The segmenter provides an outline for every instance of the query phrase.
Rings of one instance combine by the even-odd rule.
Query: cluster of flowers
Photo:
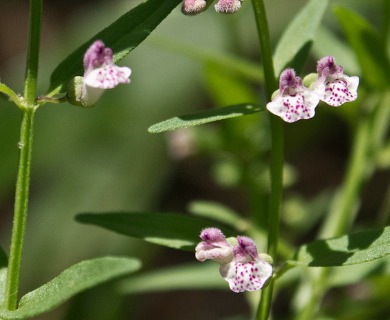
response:
[[[213,0],[184,0],[182,7],[182,12],[187,15],[193,15],[197,14],[206,10],[209,5]],[[242,0],[218,0],[215,6],[215,10],[220,13],[233,13],[240,9]]]
[[[312,118],[315,114],[315,109],[320,100],[334,107],[338,107],[344,103],[356,100],[357,96],[357,90],[359,83],[359,78],[355,76],[349,77],[343,73],[343,67],[336,64],[333,57],[328,56],[318,60],[317,70],[317,74],[311,74],[306,77],[303,82],[307,83],[308,87],[304,86],[300,77],[296,76],[294,69],[286,69],[281,74],[279,84],[279,90],[272,96],[272,101],[267,104],[267,109],[274,114],[280,117],[285,121],[291,123],[299,120]]]
[[[258,255],[256,245],[251,238],[244,236],[240,236],[233,238],[226,239],[221,230],[216,228],[207,228],[201,231],[200,237],[202,241],[195,247],[195,255],[198,260],[203,262],[208,259],[213,260],[220,263],[220,274],[229,284],[230,289],[235,292],[254,291],[261,289],[272,274],[272,258],[265,254]]]

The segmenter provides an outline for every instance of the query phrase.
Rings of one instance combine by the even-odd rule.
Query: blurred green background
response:
[[[261,114],[177,134],[155,135],[147,133],[148,126],[169,117],[207,108],[257,100],[262,90],[252,84],[236,85],[229,72],[194,60],[169,47],[170,41],[219,54],[238,54],[258,64],[258,46],[250,1],[245,1],[239,13],[231,16],[216,14],[212,8],[197,17],[185,17],[178,7],[142,44],[120,63],[132,68],[131,84],[107,91],[94,109],[81,109],[68,104],[46,105],[39,110],[36,118],[32,170],[30,206],[22,273],[22,292],[27,292],[48,281],[67,267],[81,260],[103,255],[124,255],[140,257],[146,271],[194,260],[192,254],[156,247],[94,227],[77,224],[73,218],[76,213],[116,211],[166,211],[185,212],[190,200],[204,199],[222,202],[246,216],[249,209],[247,190],[240,181],[237,167],[245,163],[253,164],[254,177],[265,180],[267,159],[257,162],[251,157],[265,154],[269,147],[266,116]],[[309,201],[321,193],[323,201],[328,201],[326,190],[334,188],[341,181],[350,146],[349,110],[334,112],[320,108],[319,115],[309,122],[302,121],[286,128],[286,158],[290,168],[290,187],[286,193],[286,210],[291,210],[284,222],[298,241],[312,238],[317,226],[300,233],[302,202]],[[245,296],[223,291],[192,291],[144,294],[124,297],[117,296],[108,284],[78,296],[64,306],[40,319],[248,319],[249,311]],[[87,39],[141,1],[44,1],[43,26],[39,81],[40,93],[45,94],[50,73],[60,61]],[[26,1],[1,0],[0,5],[0,76],[2,81],[18,92],[22,92],[26,42],[28,6]],[[17,143],[21,115],[20,111],[0,96],[0,243],[7,250],[9,243],[18,152]],[[361,225],[370,222],[370,213],[380,210],[389,176],[388,170],[375,175],[363,192],[363,205],[359,217]],[[275,42],[285,26],[306,2],[302,0],[290,1],[266,1],[272,37]],[[380,29],[380,1],[330,1],[347,6],[361,13]],[[332,11],[328,10],[324,24],[340,33]],[[308,68],[312,68],[324,48],[316,44]],[[280,320],[286,316],[282,296]],[[345,61],[353,69],[356,61]],[[237,162],[237,151],[242,162]]]

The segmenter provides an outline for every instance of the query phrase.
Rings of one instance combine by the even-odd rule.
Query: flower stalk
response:
[[[282,121],[275,116],[270,114],[271,136],[272,143],[270,164],[271,186],[271,191],[268,215],[268,254],[276,259],[279,234],[280,207],[282,199],[283,185],[284,142]],[[265,88],[267,100],[270,101],[272,94],[277,88],[276,78],[273,65],[272,52],[266,14],[263,0],[253,0],[252,2],[257,26],[262,58],[264,70]],[[269,317],[271,307],[274,279],[271,279],[269,285],[263,289],[259,306],[256,315],[256,319],[265,320]]]

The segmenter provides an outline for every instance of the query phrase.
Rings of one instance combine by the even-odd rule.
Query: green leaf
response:
[[[114,55],[114,61],[116,62],[122,59],[126,56],[146,38],[169,14],[183,0],[149,0],[139,5],[122,16],[109,26],[97,34],[77,49],[58,65],[51,75],[51,82],[49,90],[51,95],[65,91],[67,83],[75,76],[83,74],[83,56],[88,48],[94,40],[101,39],[108,47],[112,48]]]
[[[189,264],[177,266],[138,275],[124,280],[119,283],[119,289],[121,293],[128,294],[136,294],[141,293],[178,290],[211,289],[217,289],[228,290],[228,285],[222,278],[219,273],[219,265],[213,262],[206,262],[202,263],[198,262]]]
[[[8,260],[6,254],[2,248],[0,246],[0,307],[2,306],[5,301],[5,296],[6,278],[7,272]]]
[[[17,310],[13,311],[0,310],[0,318],[7,320],[26,319],[48,312],[78,293],[109,280],[137,271],[141,265],[139,260],[122,257],[103,257],[90,260],[84,261],[72,266],[64,271],[58,276],[49,282],[22,297]]]
[[[193,201],[189,204],[188,211],[192,214],[205,217],[226,224],[231,227],[235,229],[241,230],[249,228],[248,222],[241,217],[233,210],[219,203],[210,201],[203,201],[199,200],[197,201]]]
[[[345,266],[363,263],[381,258],[390,254],[390,226],[385,228],[355,233],[327,240],[319,240],[301,247],[297,252],[295,258],[291,263],[313,267]]]
[[[274,56],[275,75],[279,75],[286,66],[301,67],[306,60],[307,54],[316,32],[328,5],[328,0],[311,0],[295,17],[286,30],[277,45]],[[295,58],[294,65],[292,65]]]
[[[265,110],[263,109],[265,108],[251,104],[240,104],[221,108],[217,108],[197,113],[171,118],[167,120],[155,124],[148,128],[148,132],[153,133],[159,133],[168,131],[172,131],[177,129],[200,125],[212,122],[233,118],[249,115]]]
[[[83,223],[93,224],[128,236],[142,239],[148,242],[178,249],[193,251],[195,246],[199,241],[199,235],[202,229],[209,227],[217,227],[221,229],[227,237],[235,235],[234,233],[221,224],[214,221],[186,215],[166,213],[162,214],[156,213],[111,213],[99,214],[88,213],[76,215],[76,220]]]
[[[165,37],[155,37],[149,41],[157,46],[168,51],[180,54],[186,57],[203,64],[203,65],[207,65],[211,64],[240,78],[241,79],[245,79],[259,83],[264,83],[262,68],[260,64],[252,62],[242,57],[230,54],[225,51],[214,51],[198,46],[181,42]]]
[[[335,9],[335,13],[346,35],[347,40],[354,50],[362,70],[364,80],[373,87],[387,89],[390,83],[390,64],[386,52],[385,45],[385,41],[379,33],[361,17],[357,14],[345,8],[339,7]]]

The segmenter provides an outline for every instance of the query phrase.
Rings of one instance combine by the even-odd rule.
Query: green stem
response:
[[[2,83],[0,83],[0,92],[6,95],[10,101],[11,101],[20,108],[22,109],[25,108],[23,100],[24,99],[19,96],[11,89],[9,87]]]
[[[24,92],[25,105],[23,109],[23,116],[21,126],[19,146],[20,150],[20,154],[15,197],[14,216],[8,269],[6,283],[6,308],[9,310],[15,310],[17,306],[20,277],[22,255],[27,217],[30,177],[31,159],[33,135],[33,129],[34,115],[37,108],[35,101],[37,82],[39,51],[41,25],[42,5],[42,0],[30,0],[29,36],[26,69]]]
[[[284,142],[282,121],[274,115],[270,115],[271,139],[272,143],[270,164],[271,186],[271,192],[269,209],[268,214],[268,254],[276,259],[279,234],[280,207],[282,199],[283,185]],[[264,70],[265,88],[267,101],[270,101],[272,94],[277,88],[277,84],[273,64],[272,51],[269,34],[267,19],[263,0],[253,0],[252,2],[257,26]],[[268,319],[270,313],[274,283],[274,279],[271,279],[269,285],[263,289],[260,302],[257,313],[256,318],[260,320],[264,320]]]
[[[18,293],[20,274],[22,254],[27,215],[30,174],[33,133],[33,125],[35,109],[30,108],[23,111],[23,115],[21,129],[19,145],[20,151],[20,155],[18,173],[16,188],[14,215],[9,261],[6,284],[6,308],[9,310],[14,310],[17,306]]]
[[[24,95],[27,104],[31,106],[34,105],[36,94],[37,83],[38,73],[39,53],[40,41],[41,27],[42,11],[42,0],[30,0],[29,30],[29,35],[27,57],[25,78]]]

